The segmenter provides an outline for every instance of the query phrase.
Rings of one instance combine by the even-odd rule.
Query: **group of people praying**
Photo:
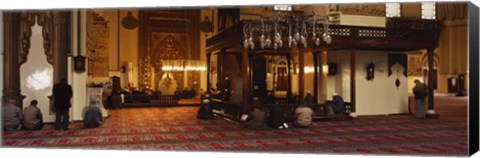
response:
[[[35,99],[30,102],[30,105],[24,108],[23,112],[18,105],[18,101],[13,97],[8,99],[2,108],[2,120],[3,130],[8,131],[23,130],[21,129],[30,130],[39,130],[43,128],[44,124],[43,115],[41,111],[37,106],[39,102]],[[55,130],[59,130],[63,128],[63,130],[69,130],[69,110],[71,106],[70,101],[72,97],[72,88],[68,84],[66,79],[62,79],[60,82],[54,85],[53,90],[55,118]],[[84,108],[83,113],[83,121],[84,127],[89,128],[93,128],[97,127],[101,125],[103,119],[101,111],[99,107],[100,103],[99,99],[90,98],[90,103]]]
[[[288,128],[288,124],[286,123],[285,119],[284,111],[281,106],[276,104],[275,98],[272,93],[269,92],[262,103],[258,97],[253,97],[253,102],[252,100],[253,108],[246,114],[242,115],[240,119],[242,123],[246,128],[257,129],[262,129],[267,127],[283,129]],[[304,99],[304,103],[299,105],[295,110],[293,115],[294,119],[292,126],[300,128],[309,128],[315,115],[315,113],[311,106],[315,105],[315,100],[311,93],[307,91],[307,95]],[[213,109],[210,103],[210,95],[206,94],[201,101],[201,105],[197,113],[197,118],[203,120],[209,120],[214,119]],[[334,92],[332,101],[326,105],[325,110],[332,111],[328,113],[335,114],[343,114],[345,107],[344,103],[343,98]],[[268,107],[268,113],[266,105],[273,105]]]

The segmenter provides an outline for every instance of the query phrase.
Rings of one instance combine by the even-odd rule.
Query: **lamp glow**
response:
[[[46,68],[42,70],[35,70],[35,72],[27,77],[25,81],[26,81],[26,87],[37,91],[46,89],[48,87],[52,86],[52,71]]]

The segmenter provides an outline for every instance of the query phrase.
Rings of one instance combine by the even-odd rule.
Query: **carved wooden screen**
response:
[[[240,18],[240,9],[236,8],[237,9],[218,9],[218,31],[222,31],[222,30],[232,26],[239,22]]]
[[[386,15],[385,12],[386,7],[384,3],[380,3],[376,4],[374,3],[372,4],[346,4],[330,5],[330,11],[338,11],[342,13],[343,14],[364,15],[373,16],[384,16]]]
[[[200,18],[200,10],[145,10],[140,12],[140,50],[139,54],[140,72],[140,84],[141,88],[155,88],[153,83],[157,83],[163,74],[159,67],[162,60],[188,59],[193,60],[200,60],[199,36],[200,32],[199,26]],[[173,73],[173,77],[178,78],[183,78],[183,73]],[[181,85],[184,83],[179,82],[179,87],[184,87],[187,85]]]

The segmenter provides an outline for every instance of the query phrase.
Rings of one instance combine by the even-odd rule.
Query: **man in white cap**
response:
[[[12,97],[6,102],[2,108],[2,110],[3,130],[10,131],[16,130],[20,130],[22,128],[22,124],[23,116],[21,109],[17,106],[16,107],[16,102],[15,98]]]
[[[330,104],[331,108],[332,107],[334,114],[343,114],[344,112],[345,106],[343,98],[340,96],[335,92],[334,92],[332,96],[332,102]]]
[[[199,106],[201,106],[197,112],[197,119],[206,120],[212,120],[214,117],[212,109],[209,103],[210,103],[210,100],[208,99],[203,99],[201,105]]]

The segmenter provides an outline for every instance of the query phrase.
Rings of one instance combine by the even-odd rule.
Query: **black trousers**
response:
[[[67,109],[56,109],[56,126],[55,126],[58,131],[63,125],[63,129],[68,129],[69,119],[69,108],[65,108]]]

